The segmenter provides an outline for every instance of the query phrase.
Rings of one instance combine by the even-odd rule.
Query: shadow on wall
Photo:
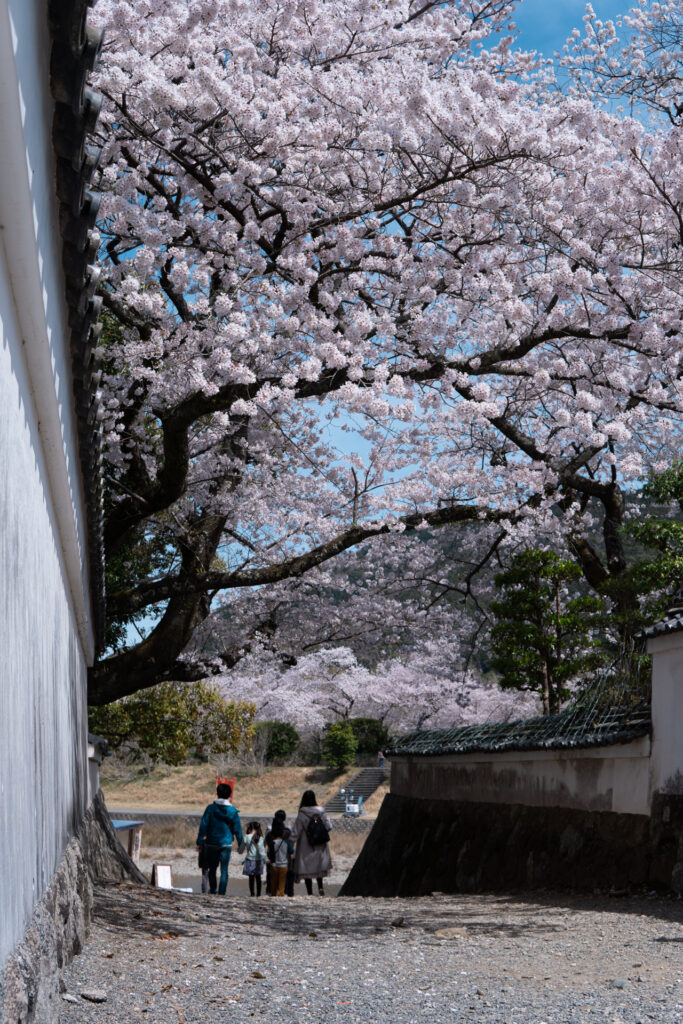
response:
[[[600,889],[624,890],[645,886],[666,891],[683,889],[681,873],[683,854],[683,797],[656,796],[650,816],[546,807],[425,800],[391,794],[385,797],[376,824],[339,894],[345,896],[419,896],[434,892],[461,893],[547,889],[581,891]]]

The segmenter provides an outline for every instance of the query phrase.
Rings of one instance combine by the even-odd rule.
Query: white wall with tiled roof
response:
[[[52,129],[53,106],[49,77],[50,41],[45,0],[0,0],[0,865],[0,970],[26,929],[36,905],[46,891],[86,808],[87,790],[86,670],[95,652],[88,576],[87,527],[73,398],[67,310],[56,197]]]
[[[406,797],[488,804],[515,804],[538,807],[562,807],[571,809],[648,815],[650,806],[649,773],[651,743],[649,736],[642,736],[629,743],[572,750],[485,752],[415,757],[391,755],[391,793]]]
[[[572,742],[562,743],[561,725],[575,721],[570,711],[549,719],[544,741],[531,742],[530,729],[518,731],[525,742],[514,743],[514,723],[498,728],[509,733],[500,740],[498,750],[483,726],[477,741],[470,738],[471,728],[418,733],[399,739],[391,753],[391,792],[395,795],[415,799],[557,808],[649,816],[660,796],[683,797],[683,596],[680,592],[666,615],[646,631],[648,652],[652,657],[652,697],[634,706],[599,707],[593,727],[603,726],[604,739],[597,742],[587,733],[573,737]],[[539,728],[543,718],[518,725]],[[611,737],[604,723],[611,721]]]

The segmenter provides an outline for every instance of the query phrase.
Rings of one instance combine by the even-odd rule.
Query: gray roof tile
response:
[[[572,706],[561,713],[506,723],[491,723],[455,728],[415,732],[398,738],[387,752],[388,756],[431,756],[463,753],[571,749],[577,749],[628,742],[651,732],[650,698],[643,698],[625,705],[593,704],[587,707]]]

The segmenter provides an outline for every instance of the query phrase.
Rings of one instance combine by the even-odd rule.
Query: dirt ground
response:
[[[298,895],[291,899],[250,899],[244,895],[196,896],[129,885],[110,885],[97,888],[92,934],[82,954],[65,970],[61,1024],[115,1024],[143,1020],[153,1024],[227,1024],[275,1020],[280,1024],[648,1024],[683,1024],[683,916],[681,902],[646,898],[575,897],[557,894],[431,896],[417,899],[321,898]]]
[[[214,797],[217,773],[211,765],[186,765],[175,768],[161,767],[127,781],[112,772],[105,762],[100,775],[101,786],[109,809],[118,809],[179,811],[201,813],[206,805]],[[260,776],[237,775],[235,785],[234,802],[242,815],[272,814],[279,806],[291,814],[297,809],[303,790],[313,788],[319,801],[323,804],[357,772],[357,767],[334,778],[326,767],[289,766],[268,769]],[[381,800],[376,795],[368,803],[368,814],[376,814]]]

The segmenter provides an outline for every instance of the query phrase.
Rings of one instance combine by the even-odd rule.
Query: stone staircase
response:
[[[362,769],[345,784],[346,791],[353,791],[354,803],[361,795],[365,802],[387,778],[388,774],[384,768],[367,767]],[[325,808],[329,815],[341,815],[345,809],[345,799],[338,791],[334,796],[326,801]]]

